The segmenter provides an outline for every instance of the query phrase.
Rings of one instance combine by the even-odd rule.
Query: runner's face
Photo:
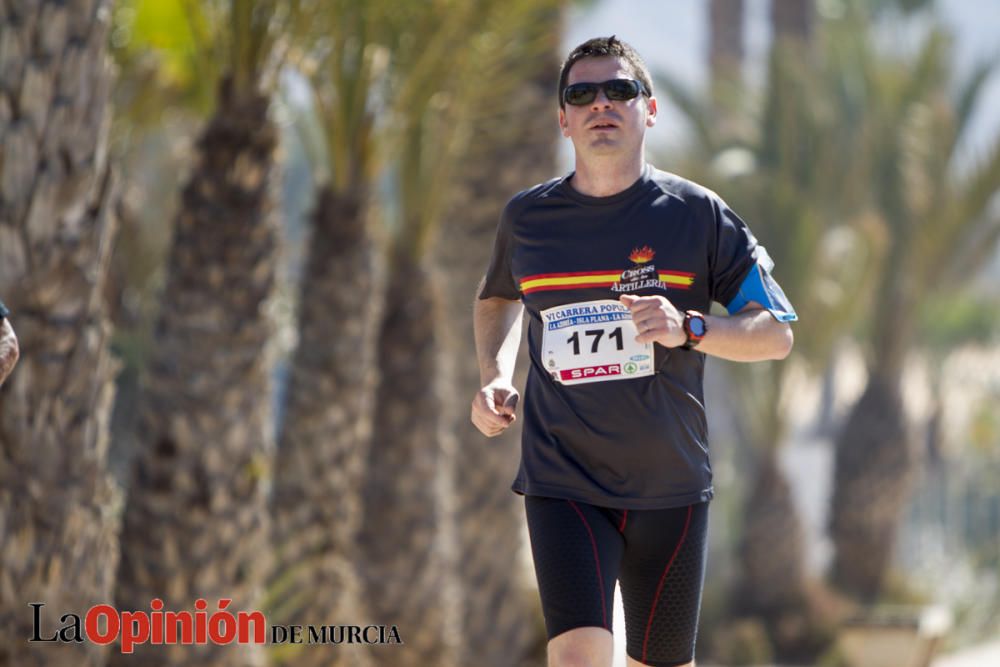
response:
[[[558,112],[563,135],[571,139],[578,156],[629,154],[641,151],[645,128],[655,125],[656,107],[655,98],[648,98],[641,94],[631,100],[619,101],[609,100],[601,89],[592,103],[580,106],[567,105]],[[567,85],[582,82],[602,82],[612,79],[632,79],[636,78],[623,60],[617,57],[591,57],[582,59],[573,65],[568,76]]]

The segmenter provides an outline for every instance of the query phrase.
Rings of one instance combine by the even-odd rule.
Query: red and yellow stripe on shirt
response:
[[[521,292],[525,294],[538,291],[577,289],[596,287],[609,287],[620,282],[622,271],[589,271],[587,272],[573,272],[538,274],[526,277],[520,281]],[[658,278],[668,287],[678,289],[690,289],[694,281],[695,273],[672,271],[658,271]]]

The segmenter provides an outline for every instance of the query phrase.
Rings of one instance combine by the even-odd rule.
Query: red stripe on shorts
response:
[[[603,623],[605,628],[609,630],[607,619],[605,597],[603,589],[603,580],[596,541],[590,526],[582,512],[573,501],[567,500],[582,520],[590,538],[593,550],[597,571],[601,599]]]
[[[645,663],[650,630],[657,604],[665,582],[666,577],[686,538],[693,510],[693,506],[689,506],[686,520],[682,535],[660,579],[649,616],[644,638],[643,649],[641,661]]]

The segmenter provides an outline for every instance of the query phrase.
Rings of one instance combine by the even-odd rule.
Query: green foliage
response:
[[[952,92],[952,39],[941,27],[931,27],[914,55],[878,51],[871,36],[861,39],[865,27],[855,15],[829,23],[830,43],[842,45],[831,52],[857,74],[842,79],[839,98],[843,109],[853,116],[860,129],[849,145],[858,158],[850,167],[870,184],[865,198],[879,223],[866,230],[871,245],[881,248],[872,281],[875,300],[869,307],[871,346],[870,360],[887,377],[897,376],[907,349],[918,335],[916,309],[929,294],[946,293],[953,297],[993,254],[1000,234],[1000,218],[990,208],[991,199],[1000,186],[1000,141],[982,153],[971,170],[964,170],[958,150],[992,67],[982,64]]]
[[[166,106],[184,106],[206,115],[211,109],[222,61],[217,41],[212,37],[222,30],[222,17],[210,10],[217,9],[216,3],[199,3],[192,0],[126,0],[116,5],[111,50],[119,69],[119,98],[124,90],[127,98],[122,105],[129,120],[138,125],[159,122],[159,111]]]
[[[561,3],[556,0],[479,0],[473,3],[453,0],[457,5],[471,7],[461,20],[448,21],[450,16],[462,16],[457,7],[442,7],[440,35],[430,37],[430,43],[438,48],[429,52],[417,46],[413,52],[414,67],[406,74],[406,80],[397,82],[396,126],[400,131],[398,143],[390,137],[390,145],[400,146],[400,180],[402,192],[404,231],[401,245],[419,254],[426,251],[438,219],[443,214],[450,183],[460,157],[471,139],[470,132],[476,122],[500,108],[508,95],[516,94],[517,85],[532,74],[538,55],[548,47],[550,21],[541,18],[556,11]]]
[[[879,226],[864,193],[871,187],[856,167],[858,128],[850,119],[863,113],[860,109],[841,112],[845,73],[853,71],[834,59],[805,58],[794,43],[772,50],[765,88],[744,105],[744,118],[735,123],[721,123],[721,116],[733,111],[715,109],[710,101],[686,91],[675,82],[658,77],[671,99],[677,102],[696,128],[697,145],[682,171],[718,191],[747,222],[775,260],[774,274],[801,317],[793,326],[796,338],[793,356],[819,370],[826,366],[836,341],[852,329],[866,305],[865,288],[870,281],[880,248],[866,231]],[[740,416],[758,450],[772,450],[782,440],[787,423],[780,402],[790,364],[732,365],[731,372],[745,390],[738,390]]]
[[[278,2],[274,0],[122,0],[115,8],[110,50],[119,68],[118,107],[134,125],[156,124],[163,108],[180,106],[204,115],[211,113],[219,80],[224,75],[232,76],[238,90],[259,86],[269,88],[281,59],[282,39],[299,16],[299,2]]]
[[[1000,301],[971,294],[948,294],[940,293],[921,302],[918,321],[919,339],[920,344],[940,354],[963,344],[973,343],[986,344],[996,340],[1000,334]]]
[[[748,222],[776,262],[775,275],[799,313],[794,354],[819,369],[826,363],[834,341],[848,330],[866,303],[862,296],[879,248],[864,231],[875,224],[863,194],[870,186],[852,164],[859,156],[850,148],[858,128],[837,109],[841,92],[839,72],[830,62],[817,65],[807,59],[795,57],[795,49],[775,49],[769,62],[768,78],[759,103],[747,102],[750,118],[735,125],[743,134],[719,134],[718,114],[707,100],[701,99],[672,81],[661,76],[662,86],[696,127],[697,146],[683,171],[723,193],[727,200]]]
[[[865,0],[864,4],[870,5],[872,12],[876,15],[892,11],[907,14],[911,14],[930,9],[934,6],[934,0]]]
[[[914,56],[879,49],[861,13],[856,12],[826,23],[827,58],[833,73],[834,113],[842,118],[843,128],[835,137],[849,159],[840,161],[838,167],[857,175],[849,198],[868,206],[868,224],[858,228],[875,251],[872,278],[875,300],[869,304],[872,336],[883,340],[883,349],[901,346],[914,335],[912,311],[926,294],[952,291],[971,278],[992,254],[1000,234],[1000,219],[989,211],[990,200],[1000,186],[1000,141],[984,152],[970,171],[961,170],[959,148],[984,86],[992,72],[992,64],[983,63],[952,93],[952,39],[942,28],[932,25]],[[875,354],[876,361],[896,356]]]
[[[119,51],[134,55],[147,48],[159,52],[161,60],[160,75],[164,81],[178,88],[191,88],[197,85],[196,70],[203,70],[208,63],[202,59],[206,56],[204,42],[211,29],[210,18],[196,3],[138,0],[129,4],[119,5],[117,19],[120,24],[116,27],[129,37],[116,44]]]
[[[1000,418],[996,411],[997,400],[1000,399],[1000,391],[994,391],[979,403],[973,413],[969,429],[969,442],[972,450],[978,454],[983,461],[1000,461]],[[998,480],[993,479],[995,488]]]
[[[683,170],[724,194],[769,249],[776,262],[775,275],[800,314],[793,354],[818,369],[825,367],[835,340],[847,334],[864,334],[870,342],[872,362],[895,371],[923,321],[916,313],[929,295],[943,294],[955,305],[955,295],[995,251],[1000,234],[1000,215],[989,207],[1000,186],[1000,141],[982,152],[971,169],[963,169],[958,149],[993,66],[983,63],[953,90],[952,39],[933,23],[915,53],[897,53],[878,43],[868,21],[888,7],[845,1],[842,12],[828,13],[821,26],[821,50],[817,58],[803,57],[790,47],[772,50],[766,83],[758,99],[745,100],[743,120],[724,124],[711,103],[662,76],[660,86],[687,116],[695,130],[696,146]],[[763,378],[763,371],[736,368],[736,374],[773,397],[781,394],[782,378]],[[777,436],[763,428],[782,423],[779,418],[763,419],[758,406],[747,406],[746,415],[758,415],[757,432],[772,440]],[[949,324],[948,313],[933,320],[940,326],[986,326],[985,316]],[[934,341],[947,334],[940,328],[927,334]]]
[[[292,62],[309,76],[323,132],[322,149],[312,151],[320,173],[339,191],[368,190],[376,180],[389,179],[397,196],[396,246],[419,255],[425,250],[445,204],[450,177],[468,143],[471,124],[492,111],[529,71],[551,35],[541,16],[556,11],[561,1],[441,0],[431,3],[399,3],[377,0],[365,3],[342,1],[304,5],[303,12],[312,12],[313,22],[301,22]]]
[[[338,192],[350,191],[369,184],[375,173],[375,154],[373,142],[374,102],[380,91],[387,57],[385,18],[389,10],[389,3],[376,1],[363,3],[341,0],[332,2],[312,2],[302,4],[302,15],[311,18],[296,23],[292,37],[290,63],[309,78],[315,114],[304,118],[308,123],[297,123],[297,129],[304,134],[303,141],[320,181],[329,181]]]

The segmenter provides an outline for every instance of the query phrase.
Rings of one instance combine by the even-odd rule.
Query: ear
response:
[[[564,137],[569,137],[568,131],[569,133],[568,123],[566,117],[564,108],[560,108],[558,114],[559,125],[561,129],[562,133]]]
[[[647,101],[647,114],[646,123],[647,127],[652,127],[656,124],[657,108],[657,103],[655,97],[650,97]]]

